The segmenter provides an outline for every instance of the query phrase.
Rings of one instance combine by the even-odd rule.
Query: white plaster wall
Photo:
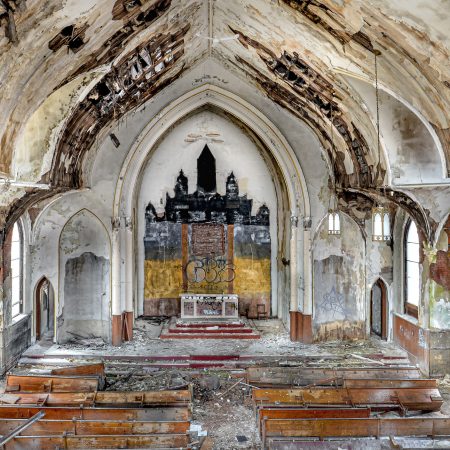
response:
[[[193,193],[197,186],[197,160],[206,143],[216,159],[216,180],[218,193],[224,196],[226,179],[233,170],[239,185],[239,194],[244,195],[253,200],[252,215],[255,215],[259,207],[266,203],[270,210],[270,226],[272,253],[271,277],[272,281],[272,305],[276,305],[277,273],[276,257],[277,251],[277,200],[271,174],[256,146],[240,127],[229,120],[209,110],[204,110],[189,117],[173,128],[156,149],[148,162],[143,174],[137,205],[137,233],[138,255],[137,264],[138,276],[138,311],[142,311],[143,306],[144,274],[144,254],[143,239],[145,232],[144,212],[149,202],[154,205],[158,213],[164,213],[166,193],[173,197],[176,179],[181,169],[188,178],[189,184],[189,193]],[[189,134],[205,136],[195,142],[185,142]],[[218,133],[214,141],[206,137],[206,133]]]
[[[409,184],[441,181],[443,177],[443,170],[440,152],[433,137],[423,121],[416,114],[397,99],[380,89],[379,94],[380,137],[385,145],[389,161],[393,184]],[[357,90],[369,111],[375,126],[376,126],[376,91],[372,85],[360,80],[350,77],[346,77],[350,84]]]

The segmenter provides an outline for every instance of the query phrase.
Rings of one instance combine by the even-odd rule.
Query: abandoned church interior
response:
[[[0,445],[3,449],[170,448],[198,450],[259,449],[284,450],[450,448],[450,0],[0,0]]]

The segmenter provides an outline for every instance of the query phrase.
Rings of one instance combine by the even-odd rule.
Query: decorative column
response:
[[[112,259],[111,263],[112,279],[111,309],[112,317],[112,345],[116,346],[120,346],[122,342],[121,297],[120,295],[121,291],[121,281],[120,246],[120,217],[114,217],[111,219],[112,229]]]
[[[297,238],[298,216],[291,216],[291,227],[290,250],[290,337],[291,341],[296,341],[298,332],[298,322],[297,318],[298,312],[298,288],[297,281],[298,277],[297,270]]]
[[[128,341],[133,339],[134,308],[134,295],[133,284],[134,264],[133,239],[133,221],[132,217],[125,217],[125,234],[126,248],[125,271],[126,269],[125,280],[126,284],[125,289],[125,319],[126,323],[124,339]]]

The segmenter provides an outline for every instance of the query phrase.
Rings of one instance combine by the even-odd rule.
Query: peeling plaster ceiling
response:
[[[83,186],[82,161],[101,130],[158,93],[170,88],[171,82],[207,57],[211,56],[311,127],[317,135],[331,162],[335,181],[341,189],[375,190],[388,181],[390,156],[386,162],[377,148],[376,118],[363,84],[373,86],[375,55],[379,50],[378,63],[379,84],[384,96],[401,100],[400,121],[409,116],[411,124],[425,124],[416,143],[409,141],[398,154],[411,165],[426,158],[417,146],[440,146],[444,165],[450,168],[450,11],[447,0],[428,2],[416,0],[170,0],[0,0],[0,171],[5,177],[27,182],[21,188],[19,184],[1,193],[0,203],[15,206],[7,210],[8,221],[14,209],[27,207],[41,197]],[[438,181],[443,170],[442,161],[431,160],[436,176],[427,181]],[[33,183],[48,183],[51,188],[43,193],[35,192]],[[220,39],[238,34],[240,39]],[[441,172],[434,166],[441,163]]]

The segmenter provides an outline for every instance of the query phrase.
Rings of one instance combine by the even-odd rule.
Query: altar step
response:
[[[161,339],[259,339],[260,335],[252,328],[247,324],[241,321],[225,322],[180,322],[173,318],[163,329],[160,336]]]

